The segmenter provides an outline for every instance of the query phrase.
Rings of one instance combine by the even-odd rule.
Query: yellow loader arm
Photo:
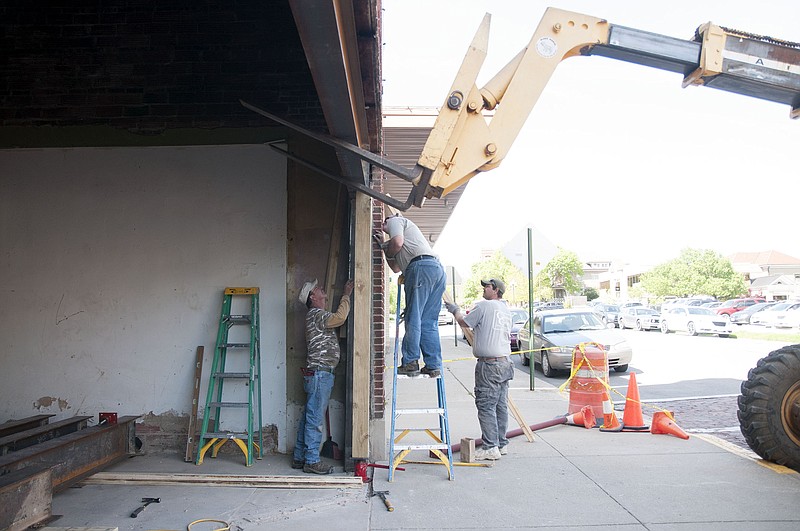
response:
[[[604,19],[548,7],[528,45],[490,81],[478,90],[475,81],[487,49],[490,15],[485,16],[467,53],[417,164],[421,170],[415,184],[425,187],[424,193],[417,192],[417,197],[443,197],[478,173],[495,168],[501,163],[559,63],[564,59],[578,55],[599,55],[684,74],[683,86],[702,85],[791,105],[791,118],[800,117],[800,44],[725,29],[709,23],[698,28],[694,40],[688,41],[610,24]],[[485,117],[483,111],[496,109],[493,118]]]
[[[309,131],[245,102],[244,106],[306,136],[367,162],[412,184],[412,189],[406,201],[390,197],[362,182],[336,175],[280,147],[281,140],[269,142],[271,148],[328,177],[402,211],[414,206],[421,207],[426,198],[445,196],[478,173],[495,168],[502,162],[559,63],[568,57],[598,55],[682,74],[683,86],[700,85],[789,105],[792,119],[800,117],[800,44],[728,29],[708,23],[696,29],[694,40],[684,40],[608,23],[605,19],[548,7],[528,45],[481,89],[475,84],[488,47],[490,15],[485,16],[471,44],[415,167],[407,168],[340,139]],[[483,113],[494,109],[491,119]]]

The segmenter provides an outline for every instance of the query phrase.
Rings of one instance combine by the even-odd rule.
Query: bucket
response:
[[[572,368],[572,375],[569,387],[570,402],[569,403],[568,414],[579,413],[584,406],[591,406],[595,415],[600,419],[603,412],[603,393],[608,383],[608,361],[606,352],[601,345],[592,342],[578,344],[573,351]]]

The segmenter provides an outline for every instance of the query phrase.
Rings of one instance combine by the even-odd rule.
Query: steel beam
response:
[[[140,416],[127,416],[119,418],[117,424],[91,427],[26,448],[0,457],[0,476],[31,466],[38,465],[49,467],[52,472],[52,485],[55,492],[62,490],[120,459],[135,454],[135,428],[134,421]]]

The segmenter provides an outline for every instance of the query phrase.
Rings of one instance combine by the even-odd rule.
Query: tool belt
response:
[[[313,376],[317,371],[321,372],[325,372],[333,374],[334,372],[334,368],[328,367],[312,367],[314,368],[308,367],[310,368],[302,368],[300,369],[304,377],[309,376]]]

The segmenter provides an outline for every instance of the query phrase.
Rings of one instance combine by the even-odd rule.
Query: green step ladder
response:
[[[216,457],[219,450],[226,442],[233,441],[245,455],[247,467],[252,465],[254,454],[257,459],[263,458],[262,413],[261,409],[259,287],[229,287],[224,290],[222,307],[203,418],[198,445],[196,464],[201,465],[208,450],[212,449],[211,457]],[[221,429],[223,411],[247,409],[246,425],[233,430]],[[239,303],[243,297],[249,300],[250,315],[231,313],[235,297]],[[244,369],[243,355],[249,355],[249,371],[226,372],[226,361]],[[231,398],[223,398],[223,386],[227,389],[225,396]]]
[[[403,319],[401,315],[402,284],[398,284],[394,354],[394,365],[393,376],[391,434],[389,452],[390,458],[388,481],[393,482],[395,469],[402,464],[409,452],[422,450],[427,451],[430,457],[436,457],[439,461],[425,461],[425,463],[444,465],[447,469],[449,481],[454,479],[453,462],[453,454],[451,445],[443,366],[436,380],[437,403],[435,407],[398,408],[398,380],[411,379],[406,377],[399,377],[397,371],[402,362],[402,355],[400,351],[400,323]],[[413,423],[421,422],[432,424],[437,421],[438,426],[418,427],[400,427],[398,421],[404,416],[414,417]],[[423,442],[418,440],[410,441],[416,431],[426,435]],[[423,392],[418,389],[414,396],[419,396]],[[428,420],[423,421],[418,418],[426,416]]]

